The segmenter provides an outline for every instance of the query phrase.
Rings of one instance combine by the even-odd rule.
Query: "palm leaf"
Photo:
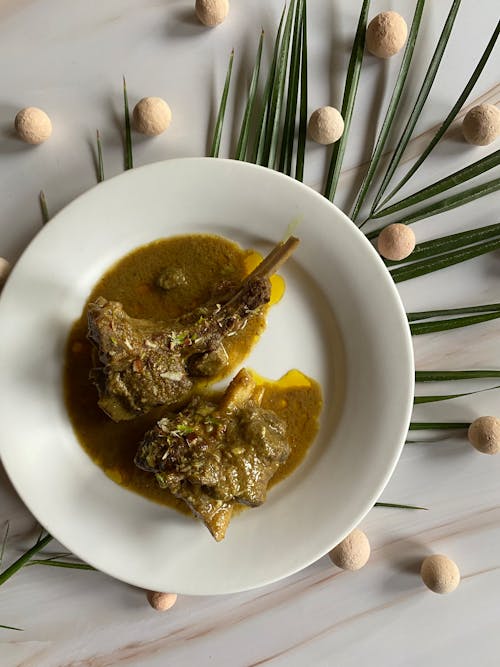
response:
[[[303,0],[302,7],[303,16],[302,21],[301,50],[300,97],[299,126],[295,178],[301,182],[303,179],[307,128],[308,84],[308,70],[307,39],[307,5],[306,0]]]
[[[370,0],[363,0],[349,63],[344,90],[341,113],[344,121],[344,131],[342,136],[333,148],[324,193],[326,198],[333,202],[338,184],[350,129],[364,54],[368,13],[370,5]]]
[[[38,540],[34,546],[28,550],[9,567],[0,574],[0,586],[3,584],[18,571],[28,563],[35,554],[41,550],[54,538],[48,533],[44,538]]]
[[[282,141],[278,169],[289,176],[291,172],[294,144],[295,130],[300,73],[302,32],[303,8],[303,0],[298,0],[295,15],[292,40],[289,75],[286,107]]]
[[[500,303],[494,303],[492,304],[486,304],[474,306],[450,309],[444,309],[428,311],[424,311],[407,313],[407,317],[409,322],[419,321],[436,317],[441,316],[463,315],[469,313],[500,312]]]
[[[256,94],[259,78],[262,53],[264,36],[264,31],[262,30],[259,41],[256,59],[254,67],[248,95],[247,104],[245,110],[239,137],[235,157],[236,160],[245,160],[248,147],[250,124],[254,111]]]
[[[391,179],[398,165],[411,137],[416,124],[427,99],[434,81],[452,30],[458,10],[462,0],[453,0],[450,10],[420,89],[414,106],[386,171],[379,189],[373,202],[370,217],[378,217],[373,214]]]
[[[500,149],[493,153],[464,168],[459,170],[427,187],[420,190],[416,193],[405,198],[392,205],[380,210],[375,214],[371,215],[371,219],[378,219],[397,212],[426,200],[482,174],[500,164]]]
[[[234,56],[234,48],[231,52],[224,86],[217,117],[209,157],[218,157],[219,152],[226,108],[231,78]]]
[[[500,32],[500,21],[499,21],[478,64],[462,92],[443,123],[415,163],[393,189],[387,197],[383,200],[382,205],[390,200],[416,172],[427,158],[445,133],[453,121],[465,102],[481,74],[494,47]]]
[[[446,212],[497,191],[500,189],[500,178],[496,178],[483,184],[478,185],[440,200],[413,212],[404,217],[393,222],[404,224],[411,224],[417,221]],[[367,238],[375,238],[384,227],[379,227],[368,234]]]
[[[25,566],[39,565],[48,566],[71,569],[75,569],[91,571],[97,571],[95,567],[85,563],[69,562],[51,559],[38,559],[34,560],[30,560]]]
[[[451,381],[475,379],[483,379],[500,378],[500,370],[472,370],[444,371],[439,370],[435,371],[415,371],[415,382],[432,382]]]
[[[131,132],[130,116],[127,89],[125,77],[123,77],[123,90],[124,108],[125,130],[125,145],[124,166],[125,170],[133,169],[133,156]]]
[[[49,220],[50,218],[45,194],[43,190],[41,190],[39,194],[39,201],[41,212],[43,224],[46,224]]]
[[[465,327],[484,322],[500,318],[500,312],[490,313],[435,321],[429,322],[420,322],[409,325],[412,335],[420,335],[450,330]]]
[[[411,422],[409,428],[410,431],[417,430],[449,430],[468,429],[470,425],[470,422]]]
[[[102,147],[99,130],[96,130],[96,135],[97,157],[97,178],[98,182],[103,182],[105,177],[104,175],[104,171],[103,158]]]
[[[6,520],[4,535],[2,542],[2,544],[0,550],[0,566],[1,566],[3,559],[7,542],[10,528],[10,522]]]
[[[282,37],[279,48],[276,70],[271,93],[264,145],[263,156],[263,165],[273,168],[275,164],[277,149],[279,141],[282,109],[290,47],[293,19],[297,4],[297,0],[292,0],[289,6]]]
[[[274,81],[276,74],[276,70],[283,24],[285,16],[286,7],[284,7],[282,12],[275,39],[273,52],[273,56],[268,76],[265,87],[262,103],[261,111],[259,115],[257,138],[254,151],[253,162],[260,165],[264,164],[263,157],[265,143],[266,131],[270,109],[271,97],[274,86]]]
[[[399,72],[396,81],[391,99],[370,161],[368,170],[360,187],[351,217],[355,222],[371,185],[381,158],[396,114],[398,109],[409,71],[414,51],[416,41],[421,21],[425,0],[417,0],[416,7],[407,43]]]
[[[425,507],[409,505],[392,503],[381,502],[377,502],[374,506],[375,507],[398,508],[398,509],[421,510],[427,510],[429,509]]]
[[[441,395],[422,395],[414,397],[414,405],[421,404],[443,401],[484,392],[489,391],[500,388],[500,386],[496,386],[490,388],[469,392],[455,394]]]
[[[437,257],[433,257],[412,263],[402,267],[391,270],[391,276],[395,282],[401,282],[452,266],[490,252],[500,249],[500,239],[497,238],[490,241],[454,251],[446,253]]]
[[[399,261],[384,260],[387,266],[392,266],[442,254],[448,251],[466,247],[490,239],[500,236],[500,223],[494,224],[455,234],[437,238],[417,245],[409,258]]]

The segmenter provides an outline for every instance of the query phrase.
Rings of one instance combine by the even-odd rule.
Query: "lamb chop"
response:
[[[260,407],[263,390],[257,386],[248,370],[242,369],[235,377],[218,403],[195,396],[184,410],[161,419],[145,436],[136,454],[135,463],[141,469],[155,473],[158,484],[186,503],[196,517],[201,518],[217,542],[224,538],[236,502],[254,507],[265,502],[268,484],[280,465],[288,458],[290,451],[286,436],[286,424],[275,413]]]
[[[228,362],[223,340],[244,327],[249,316],[270,300],[270,277],[288,258],[300,242],[294,237],[289,237],[287,241],[278,244],[242,283],[224,297],[210,302],[174,320],[160,321],[137,319],[128,316],[121,303],[108,301],[101,297],[88,306],[88,337],[95,346],[100,365],[92,371],[91,378],[97,386],[99,394],[99,406],[114,421],[131,419],[157,406],[178,407],[189,398],[196,377],[216,377]]]

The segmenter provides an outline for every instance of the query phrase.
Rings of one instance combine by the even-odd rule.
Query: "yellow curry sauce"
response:
[[[115,264],[94,287],[87,303],[94,301],[99,296],[122,303],[127,314],[133,317],[160,320],[174,318],[210,300],[214,286],[223,281],[240,282],[262,259],[257,253],[243,250],[227,239],[208,235],[187,235],[160,240],[135,250]],[[78,439],[92,460],[115,482],[152,500],[189,514],[185,504],[157,485],[154,475],[142,471],[135,466],[133,460],[139,443],[147,430],[164,415],[165,409],[159,408],[132,420],[115,423],[99,409],[97,389],[89,379],[92,362],[92,347],[86,336],[87,330],[86,304],[80,318],[73,324],[66,347],[64,370],[64,388],[67,410]],[[322,402],[320,385],[297,371],[290,371],[279,381],[273,382],[257,378],[266,388],[261,406],[273,410],[286,421],[291,455],[272,480],[271,486],[288,475],[300,464],[316,434]],[[230,362],[224,373],[225,377],[234,375],[234,371],[248,354],[265,328],[266,307],[249,319],[246,326],[235,335],[226,339],[224,343]],[[158,277],[167,269],[181,271],[187,280],[166,291],[157,285]],[[271,303],[276,303],[284,293],[284,281],[278,276],[272,277]],[[207,380],[198,382],[195,390],[206,390]]]

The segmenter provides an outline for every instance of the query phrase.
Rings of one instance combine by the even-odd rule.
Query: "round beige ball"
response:
[[[18,137],[27,143],[34,145],[40,144],[46,141],[52,135],[52,124],[50,118],[43,110],[36,107],[27,107],[19,111],[15,118],[15,127]]]
[[[407,258],[414,250],[416,243],[415,235],[412,229],[406,225],[399,223],[394,223],[382,229],[377,241],[377,248],[380,255],[386,259],[394,261],[399,261]]]
[[[339,140],[343,133],[344,129],[344,121],[339,111],[333,107],[329,106],[325,106],[315,110],[311,115],[308,126],[308,134],[311,139],[316,142],[323,145],[329,145]]]
[[[406,22],[402,16],[396,12],[392,11],[386,11],[379,14],[372,19],[368,26],[366,36],[366,47],[370,53],[380,58],[386,59],[398,53],[403,47],[407,38],[408,30]]]
[[[454,591],[460,583],[460,572],[458,567],[454,561],[443,555],[433,555],[425,558],[422,563],[420,572],[422,580],[427,587],[432,591],[439,594],[445,594]]]
[[[473,421],[469,427],[468,432],[468,438],[471,444],[481,453],[492,455],[500,453],[500,419],[493,416],[482,416]]]
[[[148,136],[156,136],[162,133],[169,127],[172,117],[172,113],[170,107],[162,98],[156,97],[144,97],[135,106],[133,112],[133,124],[136,131]]]
[[[361,569],[368,562],[371,551],[369,541],[365,533],[358,529],[355,529],[341,542],[332,550],[329,553],[330,560],[341,569],[353,571]]]
[[[229,13],[229,0],[196,0],[195,9],[196,15],[201,23],[208,27],[214,27],[222,23]]]
[[[482,146],[488,145],[497,139],[500,135],[500,110],[494,104],[481,104],[474,107],[465,115],[462,125],[462,130],[464,137],[468,143],[475,145]]]
[[[163,612],[168,610],[172,608],[175,604],[177,600],[177,594],[173,593],[166,593],[151,591],[147,591],[147,599],[151,607],[157,611]]]

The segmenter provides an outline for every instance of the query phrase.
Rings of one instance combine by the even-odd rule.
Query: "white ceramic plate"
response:
[[[347,217],[314,190],[276,172],[239,162],[204,159],[185,159],[159,163],[131,171],[102,184],[73,202],[40,232],[17,263],[0,299],[0,450],[3,463],[20,496],[42,525],[70,550],[102,571],[139,587],[188,594],[230,593],[264,585],[289,575],[321,557],[357,525],[378,498],[396,465],[409,424],[413,393],[413,359],[409,329],[396,289],[377,253]],[[109,266],[133,248],[157,238],[184,233],[215,233],[264,252],[283,236],[289,223],[298,217],[303,220],[297,232],[303,242],[283,270],[288,285],[284,299],[269,312],[268,328],[246,363],[262,374],[275,379],[294,366],[318,380],[324,391],[324,405],[319,436],[299,470],[271,491],[266,504],[234,518],[224,542],[217,544],[201,524],[117,486],[87,457],[74,436],[62,399],[62,360],[66,337],[94,283]]]

